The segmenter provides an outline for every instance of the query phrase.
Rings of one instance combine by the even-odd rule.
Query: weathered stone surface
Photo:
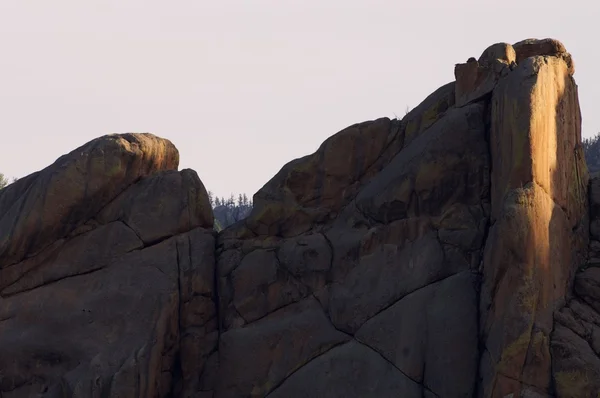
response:
[[[286,307],[246,327],[229,330],[221,336],[219,347],[220,376],[217,382],[216,396],[266,396],[286,378],[314,358],[333,347],[349,340],[349,336],[334,329],[318,302],[312,297],[298,303]]]
[[[593,239],[590,243],[590,249],[597,252],[600,252],[600,229],[600,224],[598,220],[600,220],[600,178],[600,174],[595,176],[590,176],[589,191],[590,226],[590,239]]]
[[[568,286],[567,282],[573,270],[569,269],[572,263],[570,240],[571,229],[564,214],[541,188],[534,183],[530,183],[525,188],[513,191],[506,197],[503,215],[490,230],[484,262],[484,281],[482,291],[482,326],[486,347],[494,363],[495,373],[484,376],[484,383],[499,389],[503,387],[495,381],[500,375],[510,380],[536,386],[542,389],[550,387],[551,370],[550,366],[549,339],[553,324],[552,312],[564,301]]]
[[[186,280],[178,281],[178,242],[180,238],[176,237],[154,246],[122,256],[102,269],[66,278],[0,301],[0,351],[0,368],[3,376],[0,388],[4,396],[14,397],[33,396],[47,391],[48,395],[81,397],[100,396],[166,396],[172,389],[172,369],[177,366],[189,371],[200,366],[201,356],[187,359],[180,365],[176,365],[176,354],[179,349],[180,323],[184,323],[190,309],[185,307],[178,286]],[[196,230],[190,235],[198,245],[205,241],[213,248],[212,236]],[[181,312],[184,320],[178,320]]]
[[[384,118],[354,125],[343,130],[326,140],[315,153],[293,161],[284,166],[281,171],[254,196],[254,208],[247,220],[250,230],[258,234],[292,236],[308,231],[313,224],[325,221],[330,214],[341,209],[355,194],[361,182],[375,174],[390,156],[395,148],[402,145],[403,139],[398,122]],[[340,153],[353,154],[349,156],[339,156]]]
[[[529,57],[542,56],[550,56],[563,59],[567,65],[569,74],[573,75],[575,71],[573,61],[571,55],[566,50],[565,46],[559,41],[554,39],[547,38],[545,39],[526,39],[514,44],[513,47],[515,49],[517,64]]]
[[[589,256],[587,264],[579,270],[575,277],[573,287],[573,298],[555,316],[554,329],[551,342],[552,365],[557,397],[596,397],[600,392],[600,271],[598,262],[592,257],[598,250],[598,242],[591,239],[589,247]],[[591,180],[589,193],[591,222],[590,229],[592,239],[597,239],[594,227],[598,222],[600,215],[597,210],[600,206],[600,198],[597,194],[599,179],[597,174]]]
[[[581,136],[581,116],[577,98],[577,87],[573,80],[567,73],[567,66],[563,60],[553,57],[530,57],[523,62],[513,72],[500,82],[492,100],[492,114],[491,145],[492,157],[498,166],[493,168],[492,180],[496,181],[497,187],[492,194],[492,218],[496,219],[503,205],[503,199],[510,190],[517,189],[532,181],[544,189],[559,206],[565,210],[573,226],[581,219],[581,215],[587,212],[586,193],[588,178],[580,146]]]
[[[173,240],[162,244],[124,256],[107,268],[61,280],[1,301],[0,317],[3,321],[0,330],[0,368],[3,374],[1,392],[23,397],[54,390],[61,394],[79,397],[98,396],[105,394],[136,396],[163,396],[170,388],[170,380],[161,379],[163,362],[172,362],[177,338],[177,254]],[[140,376],[145,380],[138,385],[137,380]]]
[[[273,398],[317,397],[321,398],[330,397],[334,398],[351,397],[389,397],[398,396],[410,398],[423,397],[423,388],[408,378],[375,352],[357,342],[351,342],[335,348],[320,356],[297,371],[269,396]]]
[[[401,122],[403,134],[400,136],[404,139],[399,143],[399,147],[395,147],[391,148],[394,155],[401,147],[406,147],[418,136],[425,131],[445,115],[446,111],[455,105],[455,82],[451,82],[439,88],[431,94],[416,107],[412,110],[403,118]],[[390,160],[387,158],[385,164]]]
[[[457,109],[449,105],[454,97],[453,86],[441,89],[400,123],[400,137],[411,127],[410,141],[379,166],[378,172],[355,189],[354,195],[333,212],[327,203],[314,202],[330,215],[312,226],[310,231],[296,235],[256,236],[243,223],[232,227],[219,236],[217,260],[222,334],[219,352],[219,370],[214,376],[216,397],[258,396],[367,396],[374,394],[409,396],[427,394],[469,396],[474,392],[478,360],[477,329],[477,286],[470,273],[479,266],[489,211],[489,159],[486,138],[486,107],[482,104],[473,104]],[[403,310],[393,318],[418,320],[413,308],[400,305],[422,291],[426,295],[422,305],[431,305],[421,316],[430,313],[431,322],[423,334],[433,336],[424,343],[428,348],[418,360],[425,363],[426,375],[419,378],[390,359],[378,354],[376,331],[366,326],[397,308]],[[286,315],[308,302],[316,320],[295,325],[307,316]],[[410,326],[395,322],[389,325],[389,336],[398,336]],[[407,341],[389,338],[387,350],[399,350]],[[329,329],[337,338],[322,346],[320,335]],[[443,336],[455,316],[462,328]],[[344,146],[333,149],[331,156],[348,156]],[[289,177],[287,183],[294,187],[303,187],[300,181]],[[284,343],[286,355],[272,351]],[[281,169],[288,176],[288,170],[299,166],[293,163]],[[356,341],[337,348],[331,348],[352,339]],[[315,376],[321,372],[329,372],[329,377]],[[254,221],[251,216],[245,223],[251,226]],[[284,224],[290,221],[284,218],[275,221]],[[325,178],[324,186],[334,183]]]
[[[577,274],[574,286],[574,292],[584,301],[598,312],[600,312],[600,268],[589,268]]]
[[[581,137],[577,89],[562,58],[551,56],[532,56],[522,59],[518,56],[523,50],[516,45],[518,67],[499,81],[492,98],[491,134],[492,176],[492,226],[486,244],[481,305],[481,326],[486,349],[489,354],[482,359],[483,396],[503,396],[507,394],[523,394],[526,388],[543,395],[552,395],[552,361],[550,347],[554,311],[564,305],[574,272],[583,259],[588,237],[584,227],[587,215],[586,189],[588,180],[587,172],[578,150]]]
[[[96,220],[102,223],[118,220],[122,221],[134,231],[146,245],[159,241],[164,238],[188,231],[197,226],[212,228],[213,220],[210,204],[204,187],[195,171],[187,169],[180,172],[174,171],[163,172],[142,180],[128,189],[109,204],[96,216]],[[149,214],[156,215],[148,218]]]
[[[239,266],[231,273],[231,281],[233,293],[233,305],[241,317],[247,322],[254,321],[277,309],[297,301],[308,293],[304,287],[288,272],[281,267],[274,251],[269,251],[258,249],[245,257]]]
[[[401,120],[380,119],[353,125],[328,138],[314,154],[290,162],[255,195],[250,216],[216,235],[211,231],[213,216],[203,184],[193,170],[177,171],[178,153],[170,142],[148,134],[111,135],[99,138],[58,159],[55,164],[0,191],[0,397],[18,397],[372,397],[597,397],[600,387],[600,175],[591,181],[588,195],[588,174],[581,150],[581,120],[571,57],[559,41],[531,39],[514,44],[497,43],[455,69],[456,80],[435,91]]]
[[[600,392],[600,360],[598,353],[594,353],[588,343],[583,339],[567,328],[559,324],[554,329],[552,342],[553,364],[554,377],[556,388],[556,392],[559,397],[596,397]]]
[[[455,67],[456,89],[456,106],[460,107],[472,102],[480,100],[493,91],[501,77],[506,75],[513,66],[516,59],[515,51],[511,45],[506,43],[498,43],[491,46],[485,50],[478,60],[472,59],[463,64],[457,64]]]
[[[369,320],[356,334],[357,339],[377,351],[403,373],[440,397],[471,396],[477,377],[479,355],[477,343],[478,337],[478,322],[477,315],[478,299],[476,290],[477,280],[470,271],[465,271],[416,291]]]
[[[110,396],[163,397],[174,393],[195,395],[208,355],[217,348],[216,306],[214,300],[214,237],[211,230],[212,216],[206,192],[196,173],[190,170],[177,172],[178,152],[170,142],[148,134],[127,134],[101,137],[60,158],[55,164],[0,191],[0,213],[2,237],[0,259],[0,394],[4,397],[91,397]]]
[[[176,236],[177,247],[179,284],[178,288],[179,298],[179,361],[174,363],[169,371],[174,375],[175,379],[172,384],[172,396],[192,397],[199,393],[210,392],[214,388],[210,385],[206,385],[205,380],[213,371],[210,361],[210,357],[218,348],[218,321],[217,294],[215,287],[215,241],[213,233],[203,228],[197,228],[187,233]]]
[[[143,247],[143,243],[133,231],[120,221],[115,221],[97,227],[88,232],[77,236],[67,241],[59,241],[57,245],[45,250],[39,255],[32,258],[5,268],[1,270],[2,280],[0,294],[5,297],[71,276],[95,271],[106,266],[120,256]]]
[[[0,230],[3,234],[0,240],[0,264],[4,267],[18,262],[35,254],[58,239],[65,237],[93,217],[105,206],[139,178],[163,170],[173,170],[177,168],[179,160],[178,152],[171,142],[148,134],[125,134],[123,135],[110,135],[99,138],[61,157],[51,166],[27,178],[18,181],[0,192]]]
[[[485,109],[480,103],[471,106],[447,111],[445,117],[430,127],[426,133],[422,133],[393,159],[388,166],[369,182],[356,198],[356,208],[368,218],[378,223],[390,223],[394,221],[420,216],[439,217],[446,211],[456,211],[457,208],[450,210],[456,203],[478,205],[487,198],[489,191],[489,165],[488,150],[485,141]]]
[[[387,239],[374,243],[376,249],[371,253],[360,257],[355,267],[347,273],[345,277],[330,288],[329,310],[333,323],[340,329],[350,333],[354,332],[366,321],[396,301],[408,294],[429,284],[446,277],[457,269],[444,263],[444,255],[441,245],[436,239],[434,234],[429,234],[405,245],[399,247]]]

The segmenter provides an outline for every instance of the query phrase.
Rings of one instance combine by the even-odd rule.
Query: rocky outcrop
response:
[[[489,184],[490,162],[485,135],[486,107],[482,104],[472,104],[463,108],[452,108],[450,84],[409,115],[408,120],[424,120],[426,112],[442,112],[434,117],[440,121],[414,133],[409,144],[405,138],[407,124],[384,120],[352,127],[333,136],[340,148],[348,148],[344,140],[354,141],[356,132],[367,131],[374,148],[400,148],[393,158],[385,152],[371,155],[376,164],[353,155],[344,157],[346,170],[338,170],[339,176],[355,172],[355,194],[345,203],[334,203],[333,199],[342,200],[342,195],[333,196],[331,201],[315,202],[320,217],[303,219],[305,227],[292,237],[285,218],[269,227],[280,234],[260,235],[250,229],[264,220],[262,193],[255,195],[255,210],[244,224],[225,231],[219,238],[218,264],[222,330],[219,352],[221,375],[215,385],[216,396],[337,396],[337,385],[345,385],[340,390],[376,396],[420,396],[426,390],[441,396],[461,396],[470,393],[475,386],[478,363],[477,274],[489,208]],[[297,198],[290,206],[307,208],[312,204],[300,201],[311,194],[300,191],[313,188],[288,178],[288,191]],[[278,330],[303,330],[296,322],[309,323],[308,317],[322,320],[298,337],[289,332],[285,337]],[[294,167],[317,163],[324,156],[318,152]],[[242,345],[262,352],[263,361],[241,349]],[[223,375],[245,374],[248,368],[254,369],[248,380]],[[300,317],[291,307],[310,308]],[[440,372],[450,363],[455,364],[452,372]],[[356,362],[356,374],[345,364]],[[327,165],[320,164],[323,173],[328,173]],[[288,176],[298,175],[283,168]],[[371,171],[371,178],[360,178]]]
[[[493,161],[491,226],[485,252],[481,309],[481,331],[485,344],[485,352],[482,361],[484,395],[499,393],[503,396],[510,393],[551,395],[552,391],[551,357],[549,343],[553,325],[553,314],[565,302],[575,269],[584,261],[587,239],[587,173],[579,145],[581,138],[577,89],[563,58],[530,51],[525,59],[495,87],[491,100],[492,114],[490,147]],[[521,48],[515,45],[517,55]]]
[[[167,396],[174,388],[185,389],[187,381],[179,375],[201,373],[207,343],[198,347],[197,341],[216,341],[215,307],[213,299],[214,257],[214,237],[212,233],[212,215],[205,190],[196,173],[190,170],[177,171],[179,153],[170,142],[147,134],[127,134],[101,137],[60,158],[52,165],[40,172],[16,182],[0,192],[0,224],[2,233],[0,259],[0,396],[5,397],[98,397],[102,396],[145,397]]]
[[[566,303],[574,271],[583,260],[586,243],[587,175],[578,145],[580,141],[580,116],[570,57],[556,41],[527,41],[513,46],[503,43],[490,46],[479,59],[456,65],[457,81],[440,89],[400,122],[384,119],[351,127],[330,138],[315,154],[288,164],[255,198],[256,209],[244,223],[220,235],[218,257],[223,342],[248,333],[257,341],[279,341],[279,334],[255,333],[276,314],[283,319],[286,307],[317,300],[334,329],[346,334],[335,343],[347,348],[343,352],[374,352],[395,371],[376,376],[363,369],[375,367],[376,356],[351,380],[344,381],[355,392],[364,384],[405,380],[394,388],[399,397],[427,394],[441,397],[527,395],[549,396],[553,394],[551,345],[554,312]],[[330,381],[350,370],[342,365],[330,370],[325,359],[343,351],[316,346],[285,357],[290,365],[275,363],[271,353],[260,378],[253,374],[251,382],[225,378],[232,368],[247,369],[254,356],[220,356],[222,373],[215,388],[217,396],[277,395],[294,396],[331,396]],[[357,133],[370,145],[359,152]],[[338,158],[327,152],[341,147]],[[263,275],[260,281],[245,275]]]
[[[380,119],[350,126],[326,140],[315,153],[289,163],[255,195],[251,215],[216,235],[211,231],[213,217],[205,189],[193,170],[177,171],[177,151],[169,142],[150,135],[105,136],[79,148],[53,165],[0,191],[0,393],[8,398],[20,396],[243,397],[594,397],[600,393],[600,273],[599,180],[591,180],[591,236],[589,240],[588,175],[581,148],[581,122],[572,58],[559,41],[529,39],[515,44],[499,43],[455,68],[456,81],[441,87],[401,120]]]

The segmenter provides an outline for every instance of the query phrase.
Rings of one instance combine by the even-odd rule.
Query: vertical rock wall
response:
[[[481,331],[485,348],[481,364],[483,396],[502,397],[511,394],[518,396],[549,396],[553,394],[550,342],[555,311],[565,304],[575,270],[583,261],[587,240],[587,172],[579,144],[581,140],[581,123],[577,92],[566,52],[547,53],[544,42],[515,44],[518,66],[499,81],[491,97],[492,116],[490,145],[492,157],[492,197],[491,226],[485,250],[481,308]],[[528,57],[521,56],[520,51],[527,44]]]

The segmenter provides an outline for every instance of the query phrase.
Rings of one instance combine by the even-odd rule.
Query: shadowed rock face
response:
[[[0,191],[0,391],[3,397],[503,397],[594,397],[600,393],[600,252],[600,182],[593,178],[590,192],[592,224],[590,241],[588,215],[588,175],[581,148],[581,121],[572,59],[559,41],[529,39],[513,45],[499,42],[455,69],[456,81],[441,87],[401,120],[380,119],[350,126],[331,137],[313,154],[289,163],[255,195],[253,212],[245,219],[215,236],[211,230],[213,218],[205,189],[193,170],[177,171],[178,155],[171,142],[146,134],[104,136],[62,157],[53,165]]]
[[[244,225],[226,231],[219,239],[218,261],[221,326],[220,362],[221,375],[215,385],[216,396],[263,396],[272,392],[277,396],[340,396],[389,395],[393,391],[401,396],[420,396],[425,389],[443,396],[461,396],[470,393],[476,382],[478,362],[477,275],[489,208],[489,157],[485,134],[485,105],[472,104],[461,109],[448,107],[438,122],[418,134],[370,178],[356,188],[357,194],[334,215],[321,224],[315,221],[309,231],[292,237],[270,236],[236,237],[232,235],[251,235]],[[284,335],[273,325],[276,319],[283,325],[297,319],[296,312],[288,314],[290,306],[310,306],[311,317],[318,313],[323,325],[314,325],[306,336]],[[390,122],[380,123],[382,133],[372,132],[373,137],[387,137]],[[395,136],[399,146],[404,140],[405,126],[401,123]],[[357,366],[355,376],[343,362],[365,361]],[[245,375],[249,367],[253,368],[251,378],[222,377],[226,374]],[[246,222],[250,226],[262,215],[259,208]],[[450,372],[439,372],[451,363],[455,365]],[[230,341],[240,341],[230,353]],[[263,345],[260,355],[249,353]],[[300,326],[289,325],[286,330],[299,330]]]
[[[105,135],[60,158],[51,166],[0,191],[0,345],[0,390],[2,397],[98,397],[102,396],[145,397],[167,396],[181,380],[181,373],[199,373],[203,367],[201,349],[187,349],[194,341],[216,339],[216,321],[212,295],[214,272],[214,237],[210,231],[213,218],[205,189],[195,172],[190,170],[177,171],[178,151],[170,142],[148,134]]]
[[[578,397],[597,396],[600,390],[600,231],[598,227],[600,223],[600,175],[594,175],[591,181],[589,191],[590,213],[590,237],[588,257],[585,266],[576,273],[573,286],[573,291],[566,306],[556,313],[554,319],[554,329],[551,341],[552,365],[557,395],[567,397]]]

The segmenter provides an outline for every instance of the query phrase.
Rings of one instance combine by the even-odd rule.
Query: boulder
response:
[[[179,153],[170,142],[149,134],[126,134],[101,137],[60,158],[51,166],[0,191],[0,226],[3,232],[0,253],[0,395],[7,397],[77,397],[118,396],[163,397],[177,391],[196,390],[195,375],[203,372],[204,362],[216,345],[216,306],[214,300],[214,237],[212,231],[212,215],[206,191],[195,172],[190,170],[176,171]],[[196,347],[199,340],[203,349]]]
[[[463,106],[469,103],[478,101],[491,94],[497,84],[499,79],[504,76],[514,67],[516,58],[515,50],[510,44],[504,43],[497,43],[487,48],[482,54],[478,60],[472,58],[465,63],[455,65],[456,91],[456,106]]]
[[[512,45],[516,53],[516,62],[519,63],[527,58],[537,56],[548,56],[563,59],[568,68],[568,72],[571,76],[575,73],[574,64],[571,56],[567,51],[564,45],[558,40],[549,38],[543,39],[534,39],[530,38],[521,41]]]
[[[15,264],[37,253],[59,239],[66,237],[92,218],[105,206],[140,178],[159,171],[176,170],[179,160],[178,151],[171,142],[148,134],[127,134],[123,135],[108,135],[92,141],[59,158],[53,165],[33,175],[9,185],[0,195],[0,230],[4,232],[0,244],[0,263],[2,268]]]

